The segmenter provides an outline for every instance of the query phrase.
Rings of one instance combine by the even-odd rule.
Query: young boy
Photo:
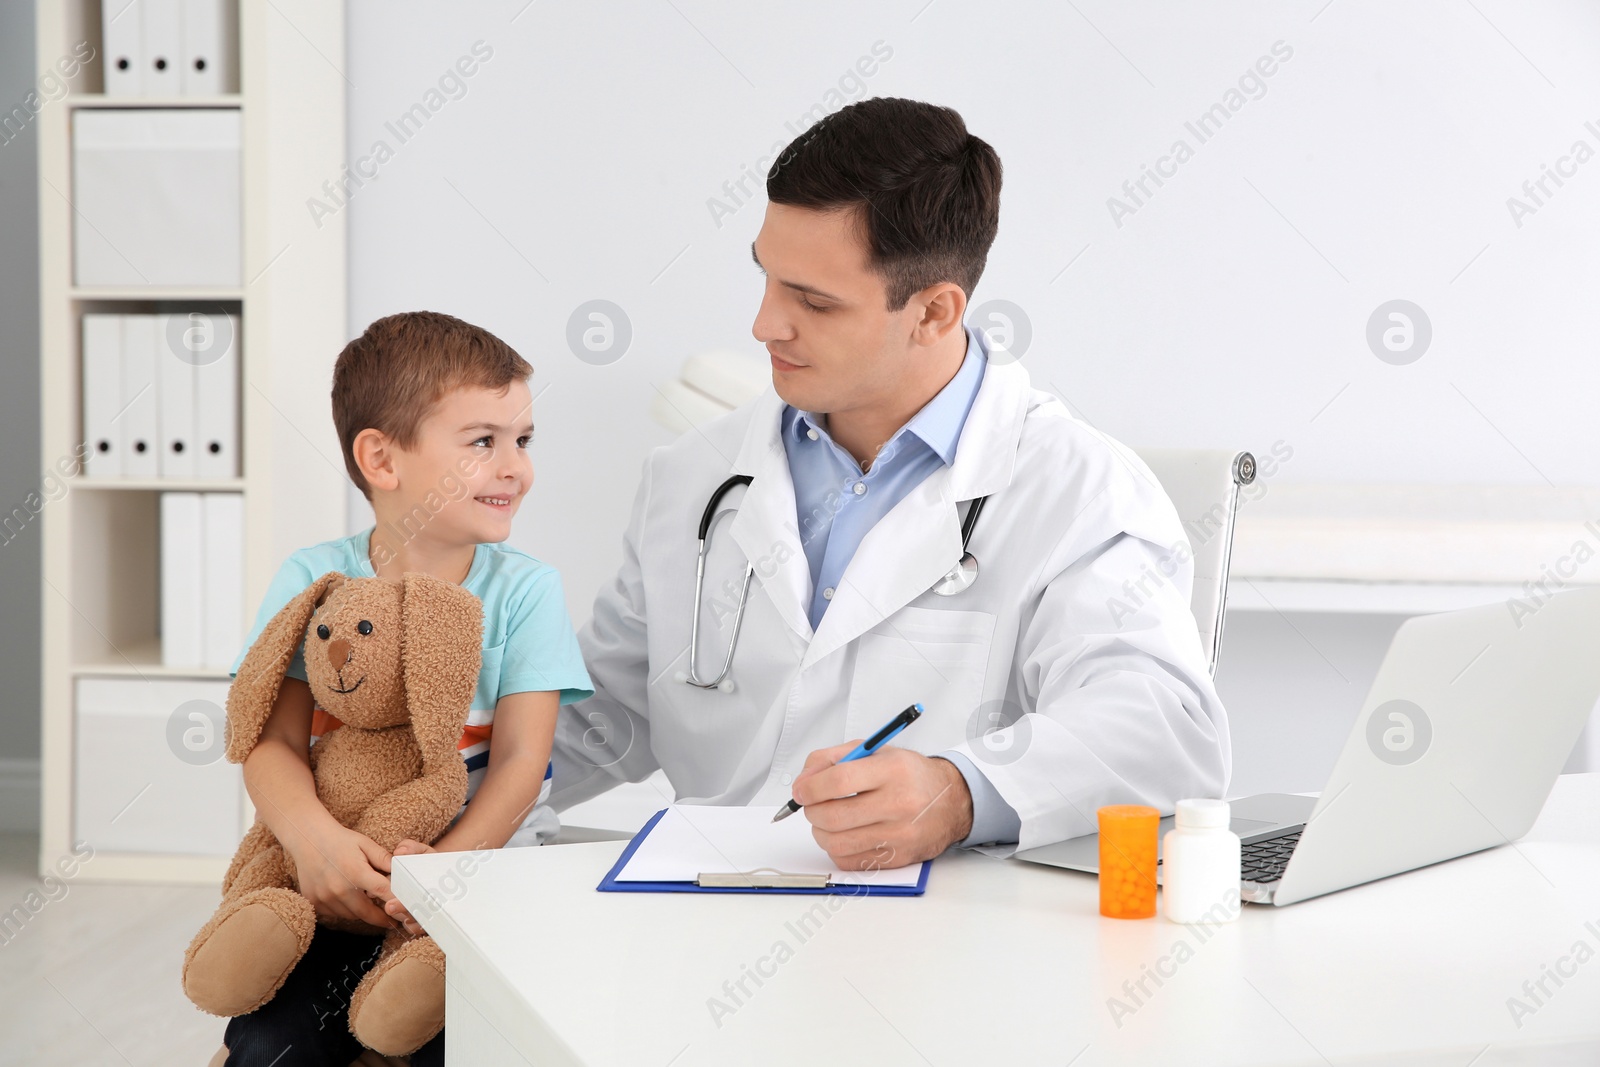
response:
[[[533,435],[528,363],[489,332],[443,314],[414,311],[377,320],[338,356],[333,378],[333,414],[349,476],[372,504],[376,522],[370,530],[296,552],[284,563],[265,596],[247,647],[279,609],[324,572],[394,579],[418,571],[462,585],[484,603],[483,666],[459,749],[469,771],[468,803],[431,850],[466,850],[542,843],[558,824],[543,802],[549,791],[550,749],[559,706],[590,695],[591,687],[569,619],[558,573],[534,558],[502,544],[534,475],[526,449]],[[293,859],[302,892],[322,915],[420,931],[389,890],[390,855],[369,838],[337,822],[318,800],[308,761],[309,746],[339,723],[315,705],[304,675],[303,647],[295,656],[260,740],[244,764],[245,781],[258,813]],[[346,1022],[349,994],[371,963],[382,939],[319,927],[306,954],[274,998],[255,1012],[231,1019],[226,1030],[227,1064],[347,1066],[361,1051]],[[411,1056],[412,1065],[443,1064],[443,1032]],[[395,854],[430,851],[430,842],[403,842]]]

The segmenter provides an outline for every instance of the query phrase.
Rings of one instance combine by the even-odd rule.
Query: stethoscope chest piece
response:
[[[983,496],[974,499],[962,524],[961,531],[962,556],[956,565],[932,587],[932,593],[943,596],[952,596],[964,591],[973,585],[979,574],[978,561],[967,547],[979,516],[989,497]]]
[[[971,587],[978,577],[979,570],[978,561],[971,552],[964,552],[959,562],[942,578],[933,587],[931,592],[943,596],[952,596],[962,592]]]

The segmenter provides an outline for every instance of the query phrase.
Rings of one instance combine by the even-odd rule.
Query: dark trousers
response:
[[[230,1019],[223,1040],[230,1053],[226,1063],[232,1067],[347,1067],[363,1050],[348,1028],[347,1013],[351,994],[368,969],[375,963],[382,938],[348,933],[318,926],[310,947],[273,999],[252,1013]],[[411,1067],[444,1067],[444,1031],[410,1056]]]

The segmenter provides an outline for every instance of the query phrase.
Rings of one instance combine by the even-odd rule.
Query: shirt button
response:
[[[789,785],[792,783],[793,779],[792,775],[786,773],[781,776],[781,781],[783,785]]]
[[[866,491],[866,487],[864,483],[858,481],[853,488],[854,494],[858,496],[864,495]]]
[[[816,429],[812,428],[807,430],[806,435],[810,440],[815,441],[819,439],[819,435]]]
[[[835,591],[833,587],[823,588],[822,595],[825,600],[831,601]]]

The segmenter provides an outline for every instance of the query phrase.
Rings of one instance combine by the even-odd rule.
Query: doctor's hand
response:
[[[811,824],[815,840],[843,870],[893,869],[932,858],[970,834],[973,816],[971,796],[962,773],[950,761],[887,745],[869,756],[841,764],[839,760],[859,744],[853,741],[809,754],[803,772],[793,782],[793,795]]]

